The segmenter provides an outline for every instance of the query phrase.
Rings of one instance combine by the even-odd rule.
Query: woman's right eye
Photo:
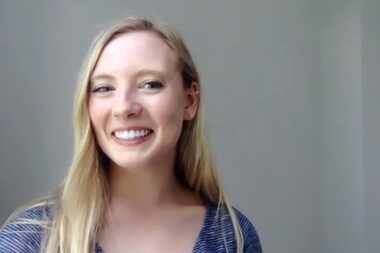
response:
[[[112,87],[108,86],[99,86],[101,87],[97,87],[92,90],[92,92],[97,93],[104,93],[112,90]]]

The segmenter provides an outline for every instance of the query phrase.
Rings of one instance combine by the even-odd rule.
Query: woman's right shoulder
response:
[[[36,204],[16,210],[7,220],[0,230],[0,252],[34,253],[39,252],[42,239],[45,231],[52,219],[53,211],[53,206],[48,204],[45,202],[41,202]]]

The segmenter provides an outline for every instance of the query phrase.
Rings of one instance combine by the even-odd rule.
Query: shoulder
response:
[[[31,207],[22,209],[21,211],[16,211],[6,222],[0,229],[0,252],[7,252],[30,253],[38,252],[39,250],[43,234],[44,234],[44,228],[47,224],[50,219],[50,211],[49,207],[42,205],[36,205]]]
[[[231,216],[228,210],[225,206],[220,206],[219,208],[215,205],[210,205],[204,229],[206,234],[205,239],[212,242],[210,245],[217,247],[223,246],[225,244],[227,248],[232,250],[232,252],[236,251],[236,242],[234,230]],[[244,241],[244,252],[255,253],[261,253],[262,250],[258,234],[253,224],[249,218],[239,210],[234,207],[233,209],[240,226]]]
[[[245,215],[240,211],[238,209],[234,208],[235,213],[239,221],[242,231],[244,238],[244,252],[262,252],[261,244],[259,238],[258,234],[255,227],[252,222],[248,219],[246,215]]]

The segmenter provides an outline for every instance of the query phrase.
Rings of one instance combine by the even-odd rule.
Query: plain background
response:
[[[379,252],[378,235],[380,204],[379,191],[377,186],[380,143],[378,131],[380,127],[379,109],[380,81],[379,19],[380,2],[375,0],[364,2],[349,0],[282,0],[156,1],[150,0],[130,1],[9,1],[1,0],[0,5],[0,204],[0,219],[1,223],[17,207],[36,197],[45,195],[61,181],[71,161],[72,153],[72,102],[77,74],[90,43],[98,31],[117,19],[130,15],[144,15],[169,22],[182,32],[200,70],[204,88],[208,130],[212,146],[226,189],[234,204],[252,220],[260,235],[264,251],[292,253],[316,252]]]

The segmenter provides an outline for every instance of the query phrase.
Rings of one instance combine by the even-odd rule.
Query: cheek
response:
[[[183,106],[182,101],[178,101],[178,98],[170,100],[161,100],[160,106],[157,106],[155,111],[153,113],[156,117],[157,122],[160,126],[161,130],[165,136],[166,142],[170,142],[170,144],[175,144],[178,140],[181,133],[183,121]]]
[[[88,111],[89,109],[89,114],[92,126],[94,127],[95,132],[99,132],[100,131],[105,119],[107,110],[106,105],[102,103],[99,103],[99,101],[90,100],[89,102]]]
[[[179,110],[167,110],[169,111],[162,112],[161,117],[167,127],[172,129],[172,130],[181,128],[183,119],[182,121],[183,116],[182,112]]]
[[[154,109],[154,112],[152,112],[152,115],[156,115],[157,120],[158,120],[162,123],[175,126],[182,122],[183,118],[183,110],[184,106],[182,101],[180,95],[174,95],[175,93],[173,94],[169,94],[166,96],[162,96],[155,101],[155,105],[152,105],[151,109]]]

